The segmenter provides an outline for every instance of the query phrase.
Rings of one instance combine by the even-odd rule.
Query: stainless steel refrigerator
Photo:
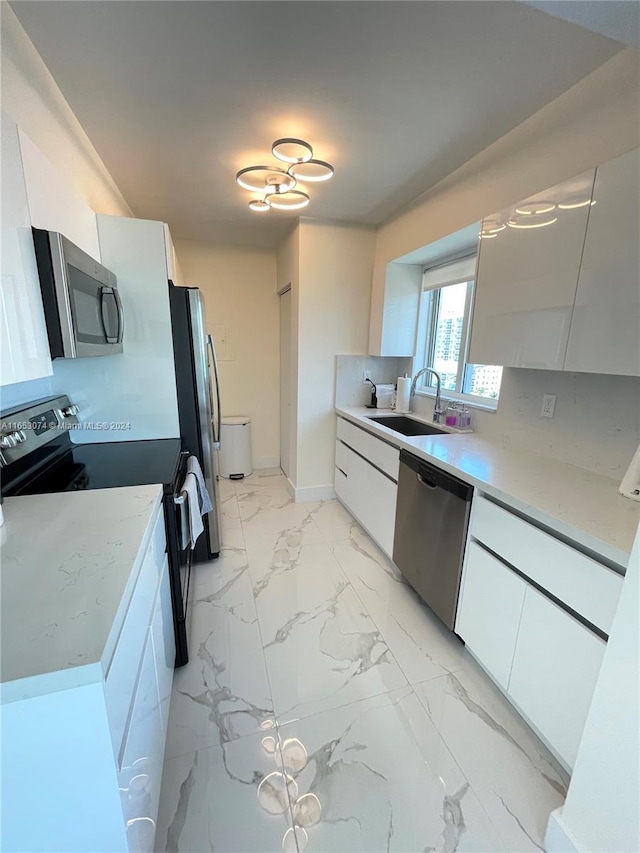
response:
[[[218,556],[221,548],[221,538],[218,451],[219,453],[221,416],[219,376],[213,338],[207,333],[204,297],[198,288],[177,287],[170,283],[169,290],[180,430],[183,446],[199,459],[213,507],[212,511],[203,517],[204,533],[198,538],[193,551],[193,562],[203,562]]]

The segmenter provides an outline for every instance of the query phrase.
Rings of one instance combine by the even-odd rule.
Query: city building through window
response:
[[[420,315],[418,357],[420,366],[431,367],[440,374],[442,390],[446,397],[497,406],[502,374],[502,366],[470,364],[467,360],[469,344],[475,269],[475,257],[469,257],[425,270]],[[435,388],[435,378],[427,373],[418,389],[428,393]]]

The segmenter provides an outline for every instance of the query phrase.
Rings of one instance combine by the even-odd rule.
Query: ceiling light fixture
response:
[[[328,180],[333,176],[334,172],[333,167],[327,162],[315,159],[311,159],[301,163],[291,165],[288,170],[288,174],[292,176],[297,180],[304,182],[319,182]]]
[[[279,210],[295,210],[305,208],[310,202],[310,197],[304,192],[297,190],[290,190],[292,191],[274,193],[268,197],[268,203],[270,207]]]
[[[280,186],[284,190],[294,189],[296,185],[296,180],[284,170],[279,168],[262,165],[246,167],[236,174],[236,182],[243,188],[253,192],[264,192],[266,188],[273,186]]]
[[[272,208],[267,198],[262,199],[254,199],[249,202],[249,208],[254,211],[259,212],[267,212]]]
[[[272,144],[272,153],[279,160],[290,164],[286,170],[277,166],[259,165],[242,168],[236,175],[236,181],[240,187],[260,196],[249,201],[249,209],[258,212],[267,212],[272,209],[282,211],[292,211],[302,209],[311,202],[308,194],[296,188],[298,181],[313,183],[326,181],[334,176],[334,167],[326,161],[313,158],[313,150],[310,144],[303,140],[295,138],[279,138]]]
[[[313,157],[313,150],[311,146],[303,140],[295,138],[282,138],[275,141],[272,146],[272,154],[278,159],[287,163],[296,164],[307,162]]]

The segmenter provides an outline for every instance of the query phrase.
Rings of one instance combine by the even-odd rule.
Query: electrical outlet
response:
[[[363,373],[363,384],[368,384],[369,381],[371,381],[371,371],[369,370],[364,370]]]
[[[543,395],[543,400],[541,414],[542,417],[550,418],[554,417],[556,401],[556,395],[548,394]]]

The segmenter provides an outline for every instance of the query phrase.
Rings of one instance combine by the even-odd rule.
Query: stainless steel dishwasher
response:
[[[453,630],[457,605],[461,573],[473,487],[403,450],[400,454],[400,461],[393,555],[394,563],[424,601],[449,628]]]

